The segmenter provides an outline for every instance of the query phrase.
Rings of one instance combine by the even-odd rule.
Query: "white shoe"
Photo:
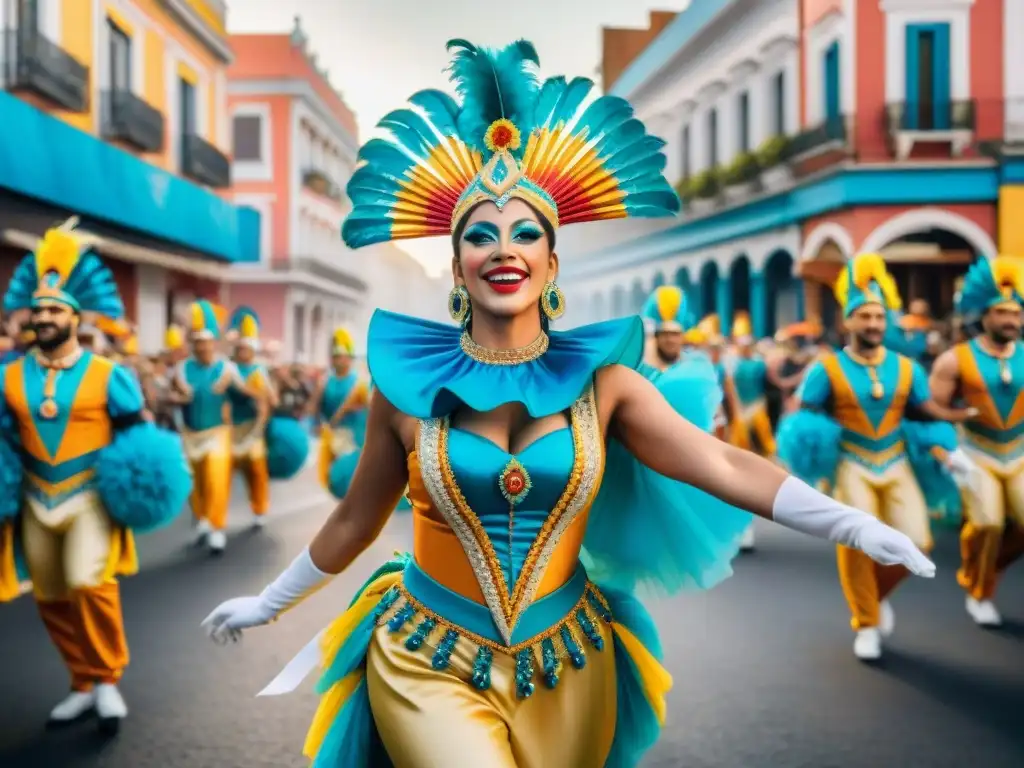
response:
[[[209,535],[213,530],[211,524],[206,520],[199,520],[193,527],[193,545],[198,546],[204,543]]]
[[[753,551],[755,547],[755,533],[753,524],[751,524],[744,532],[740,541],[740,551],[747,552]]]
[[[261,529],[265,527],[266,523],[266,516],[264,515],[253,516],[252,527],[256,529]]]
[[[96,705],[96,697],[93,691],[85,692],[73,691],[50,712],[49,721],[54,724],[69,723],[80,718],[93,710]]]
[[[128,711],[126,704],[116,685],[112,684],[98,684],[95,691],[95,705],[96,713],[100,721],[100,729],[107,732],[116,731],[121,720],[127,717]]]
[[[856,635],[853,647],[854,653],[857,658],[863,661],[872,661],[880,659],[882,654],[881,639],[881,634],[878,629],[873,627],[859,630]]]
[[[979,601],[971,597],[967,597],[966,602],[966,610],[977,625],[984,627],[998,627],[1002,625],[1002,621],[1001,616],[991,600]]]
[[[880,619],[878,628],[882,638],[888,638],[894,633],[896,622],[894,611],[888,600],[883,600],[880,604]]]
[[[207,544],[211,552],[217,554],[223,552],[226,546],[226,536],[223,531],[216,530],[218,531],[211,531],[207,538]]]

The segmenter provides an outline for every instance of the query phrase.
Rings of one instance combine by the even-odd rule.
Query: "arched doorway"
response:
[[[844,228],[835,223],[829,222],[817,226],[806,238],[796,270],[797,277],[803,280],[804,313],[807,319],[819,322],[825,331],[830,331],[830,339],[835,341],[842,324],[832,287],[840,272],[854,253],[855,247],[852,238]]]
[[[638,277],[633,283],[630,299],[630,305],[629,314],[639,314],[642,310],[647,298],[648,294],[641,280]]]
[[[715,262],[709,261],[702,266],[699,279],[699,289],[701,317],[715,312],[717,305],[717,294],[719,278],[718,268]]]
[[[626,292],[624,288],[620,286],[614,286],[612,293],[612,304],[611,311],[612,317],[620,317],[627,314],[627,305]]]
[[[765,264],[763,278],[764,282],[765,304],[764,328],[766,335],[773,336],[778,329],[801,319],[802,290],[798,279],[793,275],[794,259],[787,251],[779,250],[771,254]]]
[[[729,275],[729,285],[733,315],[742,311],[749,314],[751,309],[750,295],[751,269],[749,259],[744,254],[734,260],[730,266]]]

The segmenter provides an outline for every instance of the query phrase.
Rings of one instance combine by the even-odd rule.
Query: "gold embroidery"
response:
[[[547,351],[549,344],[549,337],[543,332],[532,342],[527,346],[515,349],[492,349],[480,346],[472,340],[468,332],[463,332],[460,341],[460,346],[465,353],[475,361],[493,365],[514,365],[529,362],[537,359]]]

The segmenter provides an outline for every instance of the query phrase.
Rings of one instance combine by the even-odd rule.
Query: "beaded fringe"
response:
[[[491,687],[491,667],[495,653],[501,653],[514,657],[516,664],[516,695],[524,700],[534,693],[538,662],[543,683],[552,690],[558,683],[565,659],[576,669],[584,669],[587,660],[583,639],[596,651],[603,651],[606,644],[596,622],[612,623],[613,618],[607,602],[593,585],[588,584],[581,599],[566,617],[545,632],[527,641],[511,646],[505,646],[460,628],[424,606],[400,586],[393,587],[385,593],[375,610],[374,618],[377,625],[386,625],[389,632],[395,634],[411,624],[417,625],[403,643],[408,650],[417,651],[426,646],[435,648],[431,662],[433,669],[440,671],[449,668],[451,656],[460,641],[474,643],[477,649],[470,683],[480,691]],[[439,634],[436,645],[429,640]]]

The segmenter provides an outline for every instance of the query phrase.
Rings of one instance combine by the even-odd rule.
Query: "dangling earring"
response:
[[[468,323],[470,314],[470,297],[464,285],[457,285],[449,292],[448,305],[448,310],[451,317],[459,325],[464,326]]]
[[[548,281],[543,288],[541,296],[541,309],[550,322],[556,320],[564,314],[565,310],[565,298],[563,293],[554,281]]]

